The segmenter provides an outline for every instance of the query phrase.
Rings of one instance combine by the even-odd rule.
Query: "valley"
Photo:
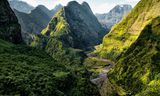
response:
[[[66,5],[61,2],[55,3],[53,9],[48,9],[50,6],[39,5],[33,6],[28,3],[30,1],[20,0],[0,0],[0,76],[0,96],[160,96],[160,17],[160,0],[140,0],[135,6],[127,4],[118,4],[109,11],[102,14],[93,12],[93,4],[89,1],[80,2],[78,1],[67,1]],[[99,1],[95,4],[104,3]],[[51,1],[45,1],[46,4]]]

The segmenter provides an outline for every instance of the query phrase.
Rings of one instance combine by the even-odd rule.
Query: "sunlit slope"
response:
[[[106,35],[103,40],[103,43],[99,46],[98,47],[96,51],[98,52],[100,56],[105,58],[116,59],[121,53],[126,51],[130,46],[131,44],[135,42],[144,28],[149,22],[149,21],[158,16],[160,16],[160,9],[159,11],[160,5],[160,0],[141,0],[137,5],[130,13],[129,15],[118,24],[113,27],[109,34]]]
[[[130,48],[126,51],[126,53],[121,56],[121,58],[110,73],[109,76],[109,78],[112,82],[114,85],[115,83],[119,86],[126,90],[126,94],[130,94],[133,95],[137,94],[137,96],[160,96],[159,90],[160,90],[160,49],[160,17],[157,17],[147,25],[141,33],[136,42],[132,44]]]

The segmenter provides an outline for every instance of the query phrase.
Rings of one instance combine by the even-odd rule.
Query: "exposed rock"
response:
[[[17,44],[18,43],[22,42],[21,32],[21,28],[19,24],[18,25],[18,21],[14,13],[10,7],[8,1],[6,0],[0,0],[0,11],[1,9],[0,14],[0,38],[6,40]]]

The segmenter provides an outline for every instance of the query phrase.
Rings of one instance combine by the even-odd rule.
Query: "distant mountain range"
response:
[[[22,34],[23,37],[27,44],[28,43],[29,43],[31,39],[32,41],[32,35],[35,34],[40,34],[41,31],[47,26],[51,19],[57,11],[59,11],[62,7],[62,5],[57,5],[54,9],[50,10],[45,7],[46,6],[40,5],[35,8],[32,8],[32,10],[29,9],[31,9],[29,4],[26,3],[22,1],[16,0],[18,1],[10,1],[10,5],[13,9],[16,15],[21,26]],[[21,3],[27,5],[22,7],[24,8],[20,8]],[[27,9],[31,11],[29,13],[29,11],[27,12],[22,9]],[[18,7],[15,7],[16,6]]]
[[[125,5],[118,5],[116,6],[111,10],[107,13],[103,14],[96,14],[96,16],[101,24],[103,25],[103,27],[110,29],[111,29],[111,27],[115,25],[117,23],[123,19],[123,17],[124,17],[131,11],[132,7],[133,6],[129,5],[123,4]]]
[[[23,1],[17,0],[8,0],[12,9],[15,9],[19,11],[19,12],[30,13],[34,8],[34,7]]]

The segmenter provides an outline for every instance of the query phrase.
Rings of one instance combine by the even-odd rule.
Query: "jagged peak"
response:
[[[82,4],[83,5],[89,7],[89,4],[88,3],[84,1]]]
[[[91,14],[92,12],[92,11],[88,3],[84,1],[81,5],[85,7],[90,10]]]
[[[39,5],[35,8],[45,9],[50,10],[48,8],[43,5]]]
[[[77,1],[72,1],[68,3],[67,6],[69,6],[80,5]]]

